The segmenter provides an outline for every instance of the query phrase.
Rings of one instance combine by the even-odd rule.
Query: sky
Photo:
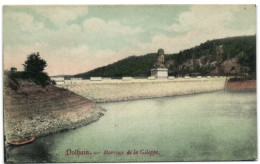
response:
[[[255,5],[105,5],[80,5],[67,6],[63,5],[55,6],[44,6],[36,5],[34,6],[4,6],[3,11],[3,43],[4,69],[10,69],[10,67],[16,67],[19,71],[23,71],[23,64],[27,56],[35,52],[39,52],[41,57],[46,60],[47,64],[45,71],[50,75],[71,75],[86,72],[95,68],[107,65],[129,56],[135,55],[137,56],[157,52],[159,48],[163,48],[166,54],[178,53],[179,51],[193,47],[208,40],[234,36],[251,35],[256,35],[256,10]]]

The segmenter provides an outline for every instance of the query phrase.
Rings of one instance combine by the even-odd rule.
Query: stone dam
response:
[[[220,76],[194,77],[187,77],[177,78],[169,76],[167,79],[156,79],[153,77],[149,77],[145,79],[137,79],[130,77],[124,77],[121,79],[116,79],[96,77],[92,77],[88,80],[83,80],[80,78],[71,78],[70,80],[66,80],[62,77],[56,77],[51,79],[55,80],[58,87],[65,88],[73,92],[89,99],[95,102],[108,102],[130,100],[171,96],[198,93],[208,92],[213,91],[224,90],[226,85],[227,77]]]

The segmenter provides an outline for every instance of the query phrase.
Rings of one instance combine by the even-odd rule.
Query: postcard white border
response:
[[[106,4],[110,5],[117,4],[257,4],[257,18],[256,22],[257,27],[257,31],[259,31],[259,25],[258,27],[259,18],[259,14],[258,9],[260,1],[254,0],[235,0],[237,1],[231,0],[188,0],[86,0],[88,1],[80,0],[36,0],[38,1],[32,0],[0,0],[1,7],[0,11],[1,23],[0,21],[1,27],[1,38],[0,42],[2,46],[0,46],[1,52],[3,52],[3,32],[2,34],[3,23],[3,19],[2,15],[3,9],[3,5],[42,5],[46,4],[55,5],[75,5],[102,4]],[[3,133],[3,72],[3,61],[1,56],[0,61],[1,76],[0,85],[0,92],[1,90],[0,99],[0,104],[1,108],[0,117],[0,146],[1,144],[0,153],[0,163],[4,163],[4,156]],[[260,58],[257,56],[257,77],[259,77],[259,62]],[[248,161],[246,162],[234,162],[238,163],[249,164],[255,161]],[[257,104],[257,114],[258,120],[260,115],[258,111],[259,107]],[[185,162],[185,164],[194,164],[194,162]],[[258,131],[259,132],[259,121],[257,121]],[[257,54],[260,46],[257,44]],[[259,147],[259,133],[258,134],[258,149]],[[257,42],[259,44],[259,38],[257,34]],[[257,102],[259,102],[259,95],[257,95]],[[259,148],[258,151],[258,159],[260,155]],[[163,162],[153,162],[153,164],[161,163]],[[195,162],[198,163],[210,163],[208,162]],[[231,163],[229,162],[217,162],[220,163]],[[259,92],[258,86],[257,88],[257,94]],[[258,85],[260,81],[257,81],[257,87]],[[258,160],[256,163],[260,163]],[[181,162],[173,162],[175,163],[179,163]],[[139,164],[138,162],[134,164]]]

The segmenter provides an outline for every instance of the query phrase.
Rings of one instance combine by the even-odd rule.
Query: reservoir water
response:
[[[188,161],[253,160],[257,158],[257,129],[256,106],[256,91],[250,91],[228,92],[221,91],[217,92],[150,99],[98,104],[107,110],[104,115],[100,120],[89,125],[72,130],[36,139],[33,143],[23,146],[6,148],[7,161],[16,162],[111,162],[134,161]]]

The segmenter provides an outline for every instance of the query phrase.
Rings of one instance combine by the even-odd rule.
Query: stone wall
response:
[[[57,85],[60,87],[66,88],[73,92],[90,99],[96,102],[107,102],[116,101],[129,100],[149,98],[169,96],[189,94],[221,90],[224,90],[225,86],[226,77],[200,77],[194,78],[187,77],[183,78],[174,78],[162,80],[156,79],[157,80],[142,79],[122,80],[118,80],[112,79],[99,81],[83,80],[80,82],[65,81],[63,85]]]

